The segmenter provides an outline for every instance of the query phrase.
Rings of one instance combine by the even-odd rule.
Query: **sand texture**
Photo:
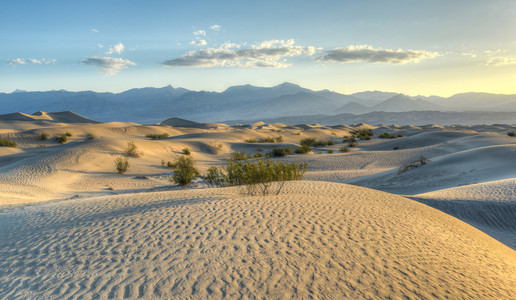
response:
[[[40,113],[32,114],[13,114],[0,118],[0,136],[18,142],[18,148],[0,147],[0,299],[204,299],[208,298],[283,299],[514,299],[516,292],[516,138],[507,136],[510,125],[476,126],[376,126],[361,124],[336,126],[268,124],[261,122],[249,125],[230,126],[216,123],[197,123],[173,117],[159,125],[141,125],[133,123],[99,123],[71,113]],[[264,153],[278,147],[299,148],[300,140],[308,137],[335,141],[335,145],[315,147],[310,155],[295,154],[277,159],[287,162],[306,162],[309,166],[304,181],[288,182],[279,195],[259,196],[242,196],[237,188],[209,188],[201,179],[185,189],[168,181],[171,170],[160,163],[182,155],[182,149],[189,148],[201,174],[211,166],[224,164],[231,152]],[[370,141],[362,141],[347,154],[337,150],[346,145],[341,138],[358,129],[372,129],[376,136]],[[140,158],[131,157],[128,173],[121,175],[115,172],[114,159],[123,155],[128,142],[134,142],[143,154]],[[422,155],[429,159],[428,164],[400,173],[399,169]],[[250,143],[245,140],[280,136],[284,139],[279,143]],[[396,139],[377,139],[378,135],[385,132],[404,135]],[[58,144],[54,137],[71,132],[68,143]],[[164,133],[169,137],[154,140],[145,136]],[[49,140],[40,140],[41,133],[49,134]]]

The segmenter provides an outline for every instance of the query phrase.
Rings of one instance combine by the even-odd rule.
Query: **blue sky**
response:
[[[470,91],[516,94],[516,0],[476,1],[182,1],[19,1],[3,2],[0,12],[0,91],[65,89],[119,92],[134,87],[174,85],[196,90],[222,90],[232,85],[247,84],[270,86],[288,81],[313,89],[329,89],[345,93],[372,90],[394,91],[414,95],[447,95]]]

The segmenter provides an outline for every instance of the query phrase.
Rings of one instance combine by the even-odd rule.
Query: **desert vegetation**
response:
[[[247,139],[246,138],[245,142],[250,143],[283,143],[284,141],[283,137],[281,136],[277,136],[279,137],[267,137],[258,139],[258,140],[253,138]]]
[[[312,150],[310,146],[308,145],[302,145],[302,146],[296,149],[295,152],[295,153],[300,154],[307,154],[311,152],[312,152]]]
[[[374,133],[369,129],[361,129],[354,132],[353,132],[356,137],[361,140],[371,140],[372,136],[374,136]]]
[[[41,141],[42,140],[48,140],[50,136],[46,133],[44,132],[39,135]]]
[[[285,163],[268,159],[260,159],[253,161],[246,160],[235,161],[229,159],[223,168],[210,167],[204,179],[208,186],[213,187],[241,186],[240,192],[244,195],[266,195],[272,193],[278,196],[286,181],[297,180],[302,180],[305,172],[307,168],[307,164]],[[278,182],[274,189],[271,187],[273,182]]]
[[[87,133],[86,136],[87,139],[95,139],[95,135],[91,133]]]
[[[383,133],[379,135],[378,134],[378,138],[387,139],[393,139],[402,137],[402,135],[400,134],[396,135],[392,134],[392,135],[386,132]]]
[[[186,186],[190,185],[193,180],[200,176],[198,171],[195,166],[195,162],[192,157],[184,156],[178,156],[174,162],[168,162],[167,166],[173,170],[174,174],[169,177],[171,181],[182,186]]]
[[[515,137],[516,135],[515,131],[511,131],[506,134],[511,137]]]
[[[138,158],[144,156],[144,153],[138,150],[138,148],[134,142],[128,142],[127,145],[125,152],[126,155],[131,157]]]
[[[302,146],[307,145],[305,146],[315,147],[322,146],[335,145],[335,142],[332,140],[331,139],[323,140],[320,139],[318,140],[314,138],[305,138],[301,140],[300,143]]]
[[[123,174],[127,171],[130,166],[130,165],[129,161],[127,157],[119,157],[115,159],[115,166],[119,174]]]
[[[286,147],[282,148],[275,148],[269,153],[269,157],[283,157],[289,154],[292,154],[292,150],[290,148]]]
[[[61,135],[56,137],[56,141],[60,143],[60,144],[64,144],[68,142],[68,136],[66,135]]]
[[[339,147],[339,152],[344,153],[350,152],[350,149],[347,147],[341,147],[340,149]]]
[[[401,174],[409,170],[420,167],[423,165],[426,165],[429,161],[427,158],[421,155],[419,158],[412,162],[408,164],[403,166],[398,170],[398,174]]]
[[[17,143],[15,141],[9,140],[10,139],[0,137],[0,146],[7,147],[17,147]]]
[[[151,139],[164,139],[170,136],[168,135],[170,134],[164,133],[160,133],[162,134],[149,134],[145,136]]]
[[[187,147],[183,149],[182,148],[182,153],[186,155],[191,155],[191,152],[189,148]]]

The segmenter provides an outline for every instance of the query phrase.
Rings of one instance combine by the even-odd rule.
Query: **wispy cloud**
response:
[[[89,30],[92,32],[97,33],[99,32],[97,29],[93,28]]]
[[[109,50],[105,53],[109,55],[115,53],[121,54],[124,50],[124,45],[121,43],[119,43],[113,46],[109,46]]]
[[[233,44],[225,44],[217,48],[211,48],[188,52],[178,58],[169,60],[163,62],[163,66],[168,67],[259,67],[280,68],[290,66],[283,61],[287,57],[305,55],[309,56],[315,54],[315,48],[311,46],[308,47],[295,45],[294,40],[269,40],[248,48],[240,49],[241,45]]]
[[[133,66],[137,64],[129,60],[124,59],[120,58],[104,57],[89,57],[91,58],[86,58],[82,60],[81,64],[96,66],[107,75],[113,75],[117,74],[120,70],[125,69],[129,66]]]
[[[200,30],[193,32],[194,35],[199,36],[199,35],[206,36],[206,32],[203,30]]]
[[[36,64],[47,64],[45,65],[56,63],[56,59],[48,59],[44,58],[40,59],[28,58],[30,59],[15,58],[17,59],[7,60],[8,64],[15,65]]]
[[[334,62],[346,63],[359,62],[381,63],[390,64],[403,64],[411,62],[418,62],[423,59],[434,58],[441,55],[437,52],[413,50],[406,50],[376,49],[371,46],[365,45],[360,45],[358,46],[351,46],[344,48],[338,48],[326,51],[326,54],[318,58],[319,61]]]
[[[210,26],[210,29],[215,31],[219,31],[223,28],[219,25],[215,24],[215,25]]]
[[[207,44],[206,40],[202,39],[198,39],[191,41],[190,44],[198,46],[203,46]]]
[[[504,57],[501,56],[497,57],[493,57],[488,60],[486,64],[489,66],[498,66],[515,65],[516,63],[516,57]]]

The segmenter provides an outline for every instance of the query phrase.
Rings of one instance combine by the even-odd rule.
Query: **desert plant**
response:
[[[511,131],[506,134],[511,137],[515,137],[516,135],[516,133],[513,131]]]
[[[305,139],[301,139],[300,143],[303,147],[305,145],[308,146],[313,146],[317,144],[317,140],[314,138],[303,138]]]
[[[277,136],[279,137],[275,137],[274,140],[275,143],[283,143],[284,141],[284,140],[282,136]]]
[[[68,136],[66,135],[61,135],[57,137],[56,136],[56,141],[62,144],[66,143],[68,140]]]
[[[249,155],[244,151],[235,151],[231,153],[230,152],[230,156],[229,160],[235,161],[248,159],[249,157]]]
[[[252,156],[255,158],[259,158],[264,157],[264,154],[263,154],[259,152],[257,153],[256,153]]]
[[[191,155],[191,152],[189,148],[184,148],[183,150],[182,148],[182,153],[186,155]]]
[[[48,134],[44,132],[39,135],[41,141],[42,140],[48,140],[49,136],[49,134]]]
[[[209,148],[209,149],[211,153],[216,154],[220,153],[221,152],[223,148],[223,144],[215,142],[207,147]]]
[[[302,145],[302,146],[296,149],[295,152],[295,153],[302,154],[307,154],[311,152],[312,150],[310,146],[306,145]]]
[[[137,158],[141,157],[145,154],[142,152],[138,151],[138,147],[136,146],[134,142],[128,142],[127,145],[125,152],[126,155],[129,156]]]
[[[278,157],[283,157],[287,155],[292,153],[292,152],[290,148],[273,148],[271,152],[271,156]]]
[[[177,184],[182,186],[186,186],[190,184],[195,178],[199,177],[199,173],[195,166],[195,162],[192,157],[182,156],[178,156],[175,162],[169,165],[174,172],[174,174],[170,176],[170,180]]]
[[[384,132],[386,133],[383,133],[378,136],[379,138],[388,139],[394,139],[400,137],[402,137],[402,135],[389,135],[391,134]]]
[[[17,143],[13,141],[6,138],[4,138],[0,137],[0,146],[9,147],[13,147],[13,148],[17,147]]]
[[[398,171],[398,174],[400,174],[412,169],[419,167],[423,165],[426,165],[429,161],[428,159],[421,155],[418,159],[406,165],[401,167]]]
[[[307,168],[307,164],[296,164],[295,162],[290,164],[268,159],[264,160],[260,159],[255,161],[244,160],[238,161],[228,161],[228,164],[223,168],[211,167],[204,179],[209,186],[216,186],[220,187],[231,186],[242,186],[241,193],[244,195],[254,195],[259,194],[266,195],[271,193],[271,188],[272,182],[278,182],[276,189],[273,193],[278,195],[286,181],[297,180],[301,180]]]
[[[305,138],[300,141],[300,144],[303,145],[314,147],[321,146],[335,145],[335,143],[332,139],[322,140],[318,140],[314,138]]]
[[[115,159],[115,166],[119,174],[124,174],[130,166],[130,165],[129,161],[127,157],[119,157]]]
[[[72,133],[68,132],[67,132],[64,134],[68,137],[72,137],[73,136]]]
[[[257,143],[257,140],[254,138],[248,138],[250,139],[246,139],[245,142],[248,143]]]
[[[163,139],[169,137],[169,134],[165,133],[161,133],[163,134],[149,134],[145,136],[149,138],[152,139]]]
[[[348,147],[354,147],[358,146],[358,142],[354,141],[348,141]]]
[[[328,152],[328,154],[331,154],[335,152],[331,149],[329,149]]]
[[[264,150],[262,146],[258,146],[257,149],[258,152],[262,152]]]
[[[370,140],[373,135],[374,137],[374,133],[369,129],[361,129],[354,132],[354,133],[359,139],[364,140]]]
[[[95,136],[91,133],[87,133],[86,135],[87,139],[95,139]]]
[[[341,147],[339,150],[339,152],[344,153],[350,152],[350,149],[347,147]]]

